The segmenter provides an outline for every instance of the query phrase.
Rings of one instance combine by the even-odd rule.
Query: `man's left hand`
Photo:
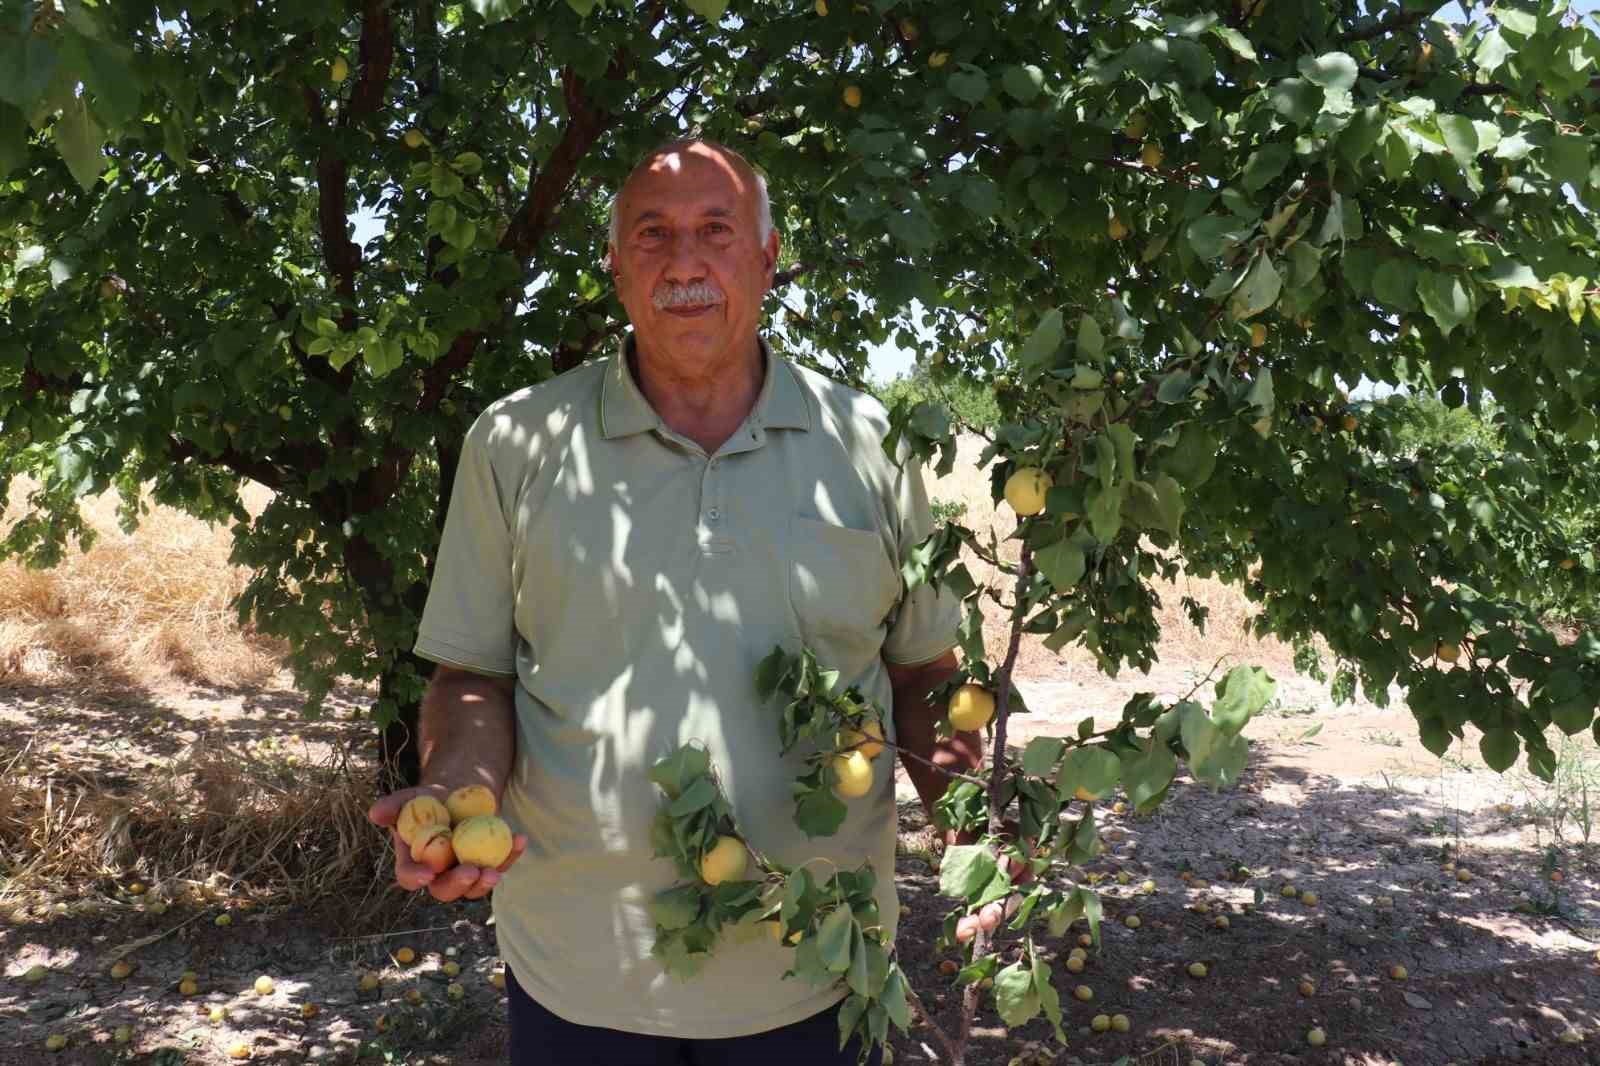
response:
[[[1033,881],[1034,877],[1027,865],[1006,854],[1004,858],[1008,875],[1011,879],[1013,884],[1020,887]],[[945,830],[944,841],[946,846],[973,844],[982,839],[985,834],[972,831]],[[1005,844],[1017,839],[1019,827],[1015,821],[1009,820],[1002,824],[1001,839]],[[1036,844],[1034,840],[1025,841],[1030,851]]]

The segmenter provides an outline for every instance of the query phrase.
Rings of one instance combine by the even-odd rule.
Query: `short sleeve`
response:
[[[898,665],[913,665],[931,661],[957,645],[961,611],[960,601],[947,585],[936,591],[926,583],[903,595],[881,651],[886,661]],[[896,563],[902,565],[912,550],[930,535],[935,527],[925,486],[922,463],[913,457],[902,442],[900,456],[902,461],[896,481],[895,502],[899,523]]]
[[[470,428],[463,443],[437,559],[414,650],[418,656],[443,664],[496,675],[514,675],[516,646],[511,511],[494,469],[492,443],[493,407]]]

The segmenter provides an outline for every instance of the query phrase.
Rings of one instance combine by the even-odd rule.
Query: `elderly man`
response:
[[[436,877],[397,847],[396,881],[445,901],[492,896],[500,952],[508,964],[512,1062],[567,1064],[855,1063],[858,1047],[839,1048],[836,1012],[844,990],[783,979],[793,951],[766,938],[723,941],[698,977],[676,980],[651,956],[655,928],[646,903],[678,878],[671,862],[653,856],[649,828],[661,799],[646,773],[658,758],[691,739],[708,749],[743,833],[763,851],[786,864],[821,858],[848,870],[869,859],[879,872],[879,912],[892,932],[897,915],[893,876],[897,824],[891,761],[877,760],[872,791],[853,802],[838,834],[809,841],[793,822],[792,780],[803,771],[801,752],[779,755],[778,713],[756,695],[755,666],[775,645],[806,646],[894,714],[889,739],[913,754],[957,770],[979,765],[979,738],[971,733],[938,743],[928,693],[953,673],[958,604],[925,588],[906,592],[900,562],[933,528],[919,468],[884,457],[885,412],[874,400],[773,355],[758,330],[780,250],[763,181],[739,155],[709,141],[678,141],[651,152],[627,178],[614,206],[608,261],[633,331],[619,354],[502,398],[477,420],[465,440],[416,653],[439,663],[422,708],[423,790],[485,783],[518,833],[512,857],[499,871],[459,865]],[[945,789],[945,776],[904,755],[907,772],[929,809]],[[378,802],[372,820],[391,827],[408,789]]]

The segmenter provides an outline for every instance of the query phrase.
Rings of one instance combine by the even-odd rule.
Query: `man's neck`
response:
[[[739,427],[756,404],[765,380],[766,367],[759,342],[753,337],[748,346],[726,360],[690,366],[641,351],[636,343],[627,346],[629,368],[643,395],[670,429],[698,443],[708,456],[714,453]]]

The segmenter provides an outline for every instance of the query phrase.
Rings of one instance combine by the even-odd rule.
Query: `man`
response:
[[[929,692],[954,672],[958,604],[923,587],[907,594],[899,574],[902,558],[933,529],[923,482],[914,461],[897,468],[881,451],[887,422],[877,402],[774,356],[759,336],[761,311],[780,253],[763,182],[739,155],[708,141],[680,141],[651,152],[626,180],[614,206],[608,261],[633,330],[620,355],[510,395],[490,407],[467,433],[416,653],[439,663],[423,704],[420,751],[424,791],[482,782],[502,797],[502,812],[518,831],[511,859],[497,871],[460,865],[435,878],[397,847],[396,881],[445,901],[493,896],[499,951],[508,964],[512,1062],[570,1064],[855,1063],[857,1046],[839,1050],[836,1011],[844,991],[783,978],[793,951],[766,938],[723,941],[698,977],[671,979],[650,955],[655,929],[645,904],[678,879],[673,863],[653,856],[648,829],[661,797],[646,775],[655,760],[691,739],[708,749],[743,834],[777,861],[794,864],[820,857],[819,874],[874,863],[884,924],[894,930],[896,814],[891,760],[876,760],[874,783],[833,837],[808,840],[794,823],[791,787],[805,753],[779,754],[778,712],[755,694],[755,666],[777,643],[795,652],[802,644],[893,713],[888,738],[908,750],[905,767],[930,811],[948,780],[911,756],[966,770],[981,762],[976,733],[937,743]],[[375,804],[372,820],[389,827],[412,789]]]

